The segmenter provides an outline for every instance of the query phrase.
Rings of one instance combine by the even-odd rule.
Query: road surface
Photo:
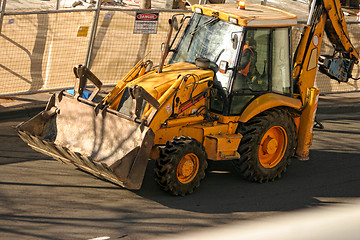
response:
[[[138,191],[131,191],[121,188],[51,159],[31,149],[17,137],[16,132],[12,127],[27,118],[0,121],[0,197],[0,238],[9,240],[16,239],[92,239],[98,237],[109,237],[104,239],[153,239],[170,234],[176,235],[203,230],[208,227],[219,227],[238,221],[242,222],[255,221],[264,217],[270,219],[284,213],[298,212],[307,209],[317,209],[329,205],[355,203],[360,200],[360,155],[360,112],[346,114],[330,115],[320,115],[325,130],[315,130],[315,139],[310,155],[311,160],[306,162],[294,160],[285,175],[277,181],[265,184],[252,183],[241,179],[233,170],[231,162],[219,162],[212,165],[200,187],[191,195],[184,197],[174,197],[160,190],[153,179],[153,162],[149,163],[142,189]]]

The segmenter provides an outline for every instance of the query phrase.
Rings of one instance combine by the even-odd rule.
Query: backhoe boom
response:
[[[295,87],[294,93],[300,95],[304,108],[301,115],[299,130],[298,144],[296,152],[301,159],[308,159],[309,151],[312,141],[312,133],[316,113],[319,91],[314,86],[315,78],[318,67],[321,72],[340,82],[347,82],[351,75],[354,64],[358,62],[358,51],[351,42],[348,34],[345,20],[339,0],[316,0],[312,1],[308,20],[301,37],[300,42],[294,56],[294,69],[293,76]],[[320,51],[322,42],[325,31],[334,48],[334,54],[330,56],[320,56]]]

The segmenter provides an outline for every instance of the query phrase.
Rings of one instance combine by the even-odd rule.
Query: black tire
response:
[[[155,179],[162,189],[169,192],[174,195],[179,195],[184,196],[193,192],[195,188],[199,187],[201,181],[205,176],[205,170],[207,167],[207,155],[202,144],[196,140],[189,137],[174,137],[173,141],[168,141],[164,147],[160,149],[160,156],[155,163]],[[185,164],[189,164],[186,167]],[[183,170],[186,174],[184,175]]]
[[[243,178],[248,180],[262,183],[263,182],[273,181],[278,178],[285,172],[288,165],[290,164],[291,158],[295,153],[297,138],[296,127],[292,118],[288,111],[281,109],[274,109],[263,112],[246,123],[240,123],[238,132],[242,134],[243,136],[238,149],[240,156],[240,160],[233,160],[236,170],[241,174]],[[278,136],[279,141],[274,141],[274,139]],[[270,134],[275,133],[275,138]],[[284,138],[283,142],[280,138]]]

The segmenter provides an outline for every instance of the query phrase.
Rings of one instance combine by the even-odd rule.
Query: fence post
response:
[[[141,39],[141,44],[139,47],[139,49],[137,54],[136,61],[133,63],[136,64],[139,60],[143,59],[146,54],[147,45],[149,40],[149,34],[142,34]],[[140,3],[140,7],[139,11],[141,11],[143,9],[151,9],[151,0],[142,0]],[[136,14],[138,13],[136,10]]]
[[[97,2],[96,9],[94,16],[92,27],[92,29],[89,42],[86,59],[85,62],[85,66],[90,69],[91,61],[91,56],[95,39],[99,17],[99,13],[100,14],[102,0],[98,0]]]
[[[1,10],[0,21],[0,34],[1,34],[3,22],[3,18],[5,13],[6,0],[2,0]]]
[[[60,0],[57,0],[56,3],[56,10],[59,10],[60,2]]]

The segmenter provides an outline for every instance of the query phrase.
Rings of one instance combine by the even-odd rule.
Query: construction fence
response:
[[[192,14],[188,11],[166,10],[132,10],[112,8],[99,8],[93,9],[71,10],[58,10],[31,12],[14,12],[10,13],[2,10],[1,14],[0,37],[0,96],[6,96],[57,90],[74,86],[75,77],[73,71],[75,65],[86,64],[105,85],[115,85],[135,64],[141,58],[151,59],[156,66],[160,61],[161,42],[165,42],[169,27],[168,20],[175,14]],[[347,83],[340,84],[318,73],[316,84],[323,93],[355,91],[360,90],[360,83],[351,80]],[[157,26],[151,34],[137,34],[138,23],[136,23],[136,16],[140,13],[151,13],[157,16]],[[348,30],[356,47],[360,49],[360,25],[356,23],[349,23]],[[293,30],[293,46],[295,47],[299,39],[301,23]],[[323,53],[332,54],[330,43],[325,39]],[[357,65],[353,76],[359,76]]]
[[[317,71],[315,83],[315,87],[320,88],[320,94],[332,93],[351,92],[360,91],[360,80],[358,81],[350,79],[347,83],[340,83]],[[347,22],[347,30],[350,38],[354,47],[360,50],[360,22]],[[293,36],[292,40],[293,52],[294,52],[300,39],[301,34],[302,30],[306,23],[304,22],[298,22],[297,26],[293,27]],[[326,36],[323,40],[320,55],[333,55],[334,48]],[[360,63],[354,66],[353,73],[352,71],[353,78],[360,78]]]

